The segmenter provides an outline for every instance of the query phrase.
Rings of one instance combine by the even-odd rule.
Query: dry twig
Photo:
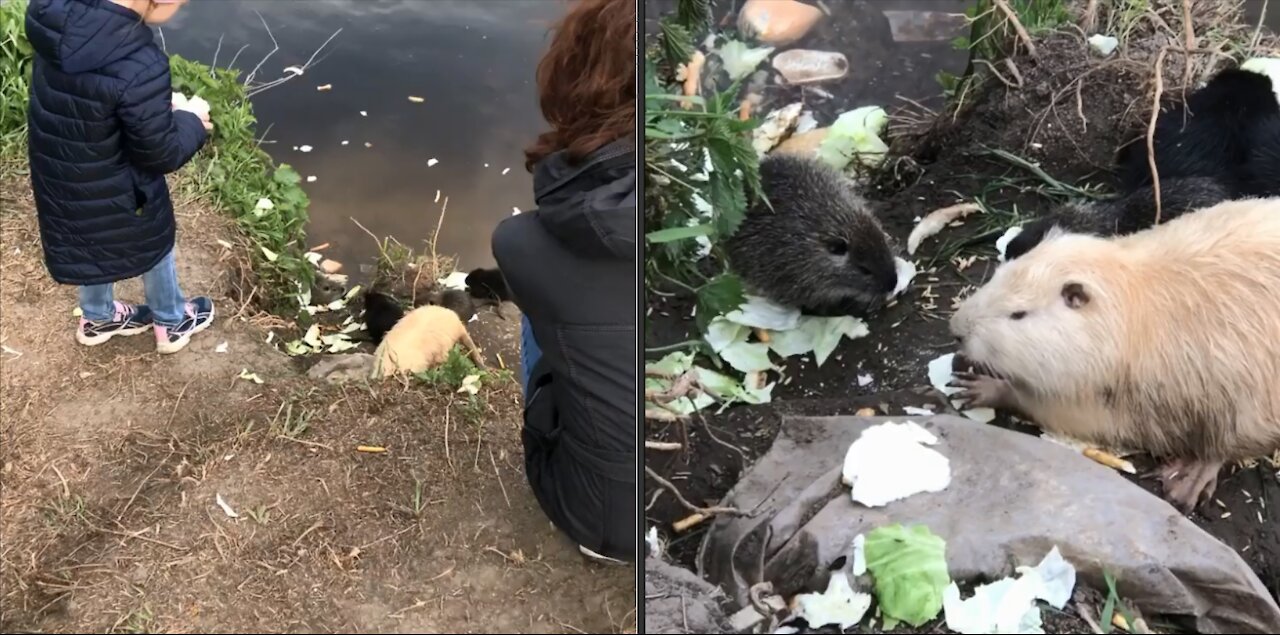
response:
[[[1152,179],[1155,208],[1154,224],[1158,225],[1161,220],[1162,211],[1161,190],[1154,148],[1154,139],[1157,121],[1160,111],[1160,103],[1163,93],[1163,65],[1169,47],[1165,47],[1160,50],[1155,62],[1155,86],[1152,103],[1152,110],[1148,124],[1146,139],[1148,155],[1148,164]]]
[[[1007,0],[993,0],[995,5],[1006,17],[1027,50],[1028,54],[1033,57],[1038,57],[1038,52],[1030,36],[1012,8],[1008,5]]]

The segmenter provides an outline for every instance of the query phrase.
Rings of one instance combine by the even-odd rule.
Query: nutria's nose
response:
[[[955,335],[954,337],[957,345],[963,345],[964,341],[964,340],[963,336],[959,335]]]

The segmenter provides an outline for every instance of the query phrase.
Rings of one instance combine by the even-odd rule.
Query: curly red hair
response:
[[[571,162],[579,160],[616,139],[634,138],[635,127],[637,14],[634,0],[576,0],[572,9],[558,24],[548,51],[539,63],[536,74],[541,111],[550,128],[525,150],[526,168],[531,171],[534,164],[554,152],[567,150]]]

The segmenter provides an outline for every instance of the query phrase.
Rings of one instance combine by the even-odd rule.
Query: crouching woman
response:
[[[636,333],[638,299],[635,123],[636,10],[633,0],[578,0],[559,26],[537,72],[541,110],[550,127],[526,151],[526,168],[532,172],[537,209],[513,216],[499,224],[492,237],[493,254],[516,304],[523,311],[522,372],[525,390],[523,439],[527,477],[542,508],[559,529],[577,542],[583,554],[600,561],[634,561],[637,538],[636,465],[637,410]]]

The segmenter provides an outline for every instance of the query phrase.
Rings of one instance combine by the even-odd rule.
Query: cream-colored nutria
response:
[[[1186,215],[1149,230],[1114,239],[1051,232],[1044,241],[1023,256],[1000,267],[989,282],[961,304],[950,323],[966,358],[1000,378],[958,372],[954,385],[965,389],[958,395],[972,405],[1015,410],[1048,429],[1103,446],[1125,446],[1147,451],[1166,462],[1160,472],[1167,498],[1187,512],[1213,494],[1219,470],[1225,462],[1269,455],[1280,448],[1280,199],[1229,201]]]
[[[457,313],[450,309],[434,305],[425,305],[416,308],[401,317],[386,334],[375,353],[374,377],[386,377],[399,373],[415,373],[427,370],[444,362],[453,346],[460,343],[467,349],[469,357],[478,367],[485,368],[484,360]]]

